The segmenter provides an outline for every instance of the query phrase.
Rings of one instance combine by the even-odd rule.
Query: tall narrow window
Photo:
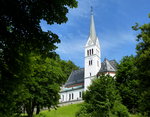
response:
[[[91,54],[91,48],[90,50],[90,56]]]
[[[74,97],[73,92],[72,94],[72,100]]]
[[[89,64],[90,66],[90,62],[89,60]]]
[[[90,75],[91,77],[91,72]]]
[[[89,50],[87,50],[87,56],[89,56]]]
[[[69,100],[71,100],[71,94],[69,94]]]
[[[92,59],[91,61],[91,66],[92,64]]]
[[[99,61],[97,61],[97,65],[99,68]]]
[[[93,53],[93,48],[92,50],[92,55]]]
[[[79,92],[79,98],[83,97],[82,96],[82,92]]]

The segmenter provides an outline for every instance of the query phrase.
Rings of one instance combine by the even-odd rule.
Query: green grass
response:
[[[43,111],[38,115],[33,116],[36,117],[75,117],[76,112],[79,110],[82,103],[80,104],[73,104],[65,106],[63,106],[56,109],[58,110],[53,110],[47,111],[49,110]],[[130,115],[130,117],[142,117],[139,115]]]
[[[42,112],[38,115],[33,116],[35,117],[75,117],[75,113],[80,109],[81,104],[70,104],[72,105],[64,106],[57,108],[57,110],[45,111]]]

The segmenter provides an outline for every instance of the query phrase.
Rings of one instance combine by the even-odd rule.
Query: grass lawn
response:
[[[47,111],[49,110],[43,111],[38,115],[34,115],[34,117],[75,117],[76,112],[79,110],[82,103],[80,104],[72,104],[67,106],[63,106],[56,109],[58,110],[53,110]],[[142,116],[136,115],[130,115],[130,117],[140,117]]]
[[[70,104],[72,105],[64,106],[57,108],[57,110],[45,111],[42,112],[38,115],[33,116],[35,117],[75,117],[75,113],[80,109],[81,104]]]

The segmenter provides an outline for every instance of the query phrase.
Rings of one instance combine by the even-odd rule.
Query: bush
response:
[[[116,102],[113,107],[111,111],[111,112],[113,116],[114,117],[129,117],[129,113],[127,108],[125,107],[127,106],[125,106],[119,102]]]

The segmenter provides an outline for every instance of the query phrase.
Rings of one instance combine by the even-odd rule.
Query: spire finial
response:
[[[93,7],[91,5],[91,15],[93,15]]]

